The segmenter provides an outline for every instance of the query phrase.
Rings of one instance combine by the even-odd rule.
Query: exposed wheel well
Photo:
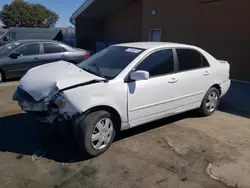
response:
[[[95,111],[104,110],[110,113],[111,114],[111,118],[115,121],[116,130],[119,131],[121,130],[121,118],[119,113],[113,108],[109,106],[96,106],[98,107],[94,107],[86,111],[86,113],[94,112]]]
[[[218,90],[221,96],[222,90],[219,84],[216,84],[211,87],[212,88],[213,87],[217,89],[218,89]]]

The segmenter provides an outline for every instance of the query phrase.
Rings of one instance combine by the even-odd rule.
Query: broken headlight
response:
[[[67,101],[65,97],[60,94],[58,94],[54,96],[52,100],[53,100],[54,104],[57,104],[55,105],[59,108],[62,108],[66,105]]]

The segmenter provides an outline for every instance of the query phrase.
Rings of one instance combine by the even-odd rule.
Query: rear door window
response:
[[[64,52],[67,50],[63,48],[60,44],[52,43],[43,43],[44,53],[44,54],[48,54],[59,53]]]
[[[176,49],[179,65],[179,71],[184,71],[201,68],[210,66],[206,58],[199,52],[195,50],[189,49]]]
[[[205,58],[201,53],[202,59],[202,63],[203,67],[210,67],[210,65],[207,59],[206,60],[206,56]]]
[[[61,46],[61,52],[67,52],[68,51],[65,47]]]

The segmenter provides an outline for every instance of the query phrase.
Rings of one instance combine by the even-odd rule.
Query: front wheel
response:
[[[213,114],[216,110],[219,104],[220,99],[220,95],[218,89],[217,89],[213,87],[209,89],[205,96],[199,109],[200,114],[203,116],[209,116]]]
[[[4,76],[1,70],[0,71],[0,83],[4,81]]]
[[[87,114],[85,117],[80,120],[76,126],[78,128],[76,134],[75,133],[77,143],[82,153],[90,156],[93,157],[97,156],[105,152],[110,146],[114,139],[116,132],[114,125],[114,123],[111,117],[111,114],[106,111],[100,110],[102,111],[98,111]]]

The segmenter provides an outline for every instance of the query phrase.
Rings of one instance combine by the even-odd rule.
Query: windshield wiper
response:
[[[95,66],[98,72],[99,76],[101,76],[101,77],[106,79],[100,70],[100,69],[96,62],[94,61],[93,63]]]

